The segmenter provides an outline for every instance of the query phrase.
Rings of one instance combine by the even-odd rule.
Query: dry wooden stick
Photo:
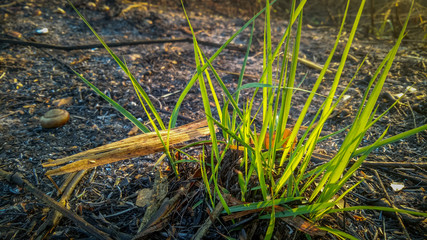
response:
[[[73,172],[123,160],[146,155],[158,152],[164,150],[164,147],[158,136],[155,132],[152,132],[132,137],[83,152],[57,160],[43,163],[43,167],[52,167],[61,165],[71,161],[71,163],[61,167],[47,171],[45,175],[58,175]],[[206,120],[200,120],[170,130],[169,135],[170,144],[171,146],[193,140],[197,138],[209,135],[210,133]],[[160,134],[165,142],[169,130],[161,130]]]
[[[48,196],[25,179],[23,177],[20,173],[13,173],[7,172],[1,169],[0,170],[0,176],[10,182],[18,185],[22,187],[26,190],[30,192],[39,199],[44,202],[50,207],[61,213],[64,216],[68,218],[74,222],[78,226],[83,230],[88,233],[89,236],[93,236],[99,239],[112,239],[108,235],[101,231],[95,228],[95,227],[73,212],[67,209],[62,206],[52,198]]]
[[[60,201],[59,199],[59,203],[60,205],[65,207],[67,202],[77,185],[83,177],[87,172],[89,170],[81,170],[81,171],[74,173],[69,174],[60,189],[63,192]],[[47,237],[42,234],[42,233],[47,227],[51,226],[52,231],[57,225],[61,219],[62,215],[59,211],[55,211],[50,214],[49,220],[45,221],[39,228],[34,235],[35,236],[40,236],[36,239],[43,239]]]
[[[378,173],[374,168],[373,171],[378,179],[380,185],[382,189],[382,190],[386,197],[389,202],[394,209],[398,209],[394,203],[391,199],[386,189],[385,188],[383,183]],[[411,239],[409,233],[408,233],[406,228],[403,222],[401,215],[397,212],[395,212],[395,214],[406,236],[406,238],[410,240]]]
[[[393,168],[397,168],[408,167],[406,168],[414,167],[418,167],[422,168],[427,169],[427,163],[422,163],[404,162],[386,162],[368,161],[364,161],[362,164],[363,166],[368,167],[380,167]]]
[[[321,71],[323,69],[323,65],[318,64],[307,59],[305,58],[299,57],[298,56],[297,61],[307,66],[308,67]],[[326,73],[331,74],[332,74],[337,71],[336,70],[332,70],[328,69],[327,68]],[[288,59],[292,59],[292,54],[290,53],[288,53],[287,56]]]
[[[59,190],[61,191],[57,192],[57,194],[58,197],[66,193],[64,192],[67,187],[72,180],[73,182],[74,176],[79,172],[74,172],[69,174],[64,175],[65,180],[64,181],[60,187]]]
[[[397,174],[401,176],[402,178],[406,178],[411,180],[417,182],[425,184],[427,184],[427,178],[424,177],[424,178],[419,177],[407,174],[407,173],[400,171],[395,169],[394,171],[388,171],[391,172],[393,174]]]
[[[105,47],[100,43],[87,44],[79,45],[73,45],[69,46],[50,44],[34,42],[26,41],[4,38],[0,38],[0,43],[6,43],[15,45],[32,46],[38,48],[42,48],[62,50],[67,51],[84,49],[101,48]],[[166,39],[158,39],[140,40],[117,42],[110,42],[106,43],[110,48],[113,47],[129,46],[138,45],[157,44],[170,43],[183,42],[192,43],[193,39],[190,37],[182,37],[184,38]],[[220,47],[223,45],[208,41],[198,40],[198,43],[202,45],[214,47]],[[246,48],[233,44],[229,44],[225,49],[240,51],[246,51]]]

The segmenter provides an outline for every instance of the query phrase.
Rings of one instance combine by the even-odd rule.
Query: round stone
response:
[[[68,111],[61,109],[52,109],[45,113],[40,119],[40,123],[43,128],[56,128],[64,125],[69,121],[70,115]]]

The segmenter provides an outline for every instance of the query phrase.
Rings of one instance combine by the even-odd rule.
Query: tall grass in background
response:
[[[306,171],[313,152],[318,142],[325,139],[319,137],[325,123],[350,86],[351,81],[340,95],[336,94],[349,51],[356,32],[365,2],[362,0],[359,10],[356,16],[329,93],[304,132],[301,128],[302,124],[320,85],[339,43],[347,16],[348,4],[335,42],[320,74],[311,90],[303,90],[295,86],[297,66],[305,0],[298,4],[293,0],[288,26],[276,46],[272,45],[270,21],[270,5],[274,3],[267,0],[266,7],[252,18],[234,34],[209,58],[200,49],[189,18],[184,7],[182,7],[192,33],[196,71],[183,90],[172,113],[169,123],[165,125],[145,92],[127,68],[125,61],[116,56],[79,12],[72,6],[114,59],[129,77],[153,128],[157,132],[175,127],[180,107],[189,91],[197,82],[199,86],[207,121],[211,134],[212,150],[208,160],[203,154],[199,162],[210,203],[215,207],[218,198],[227,213],[278,205],[286,206],[286,201],[303,200],[301,206],[280,212],[275,212],[275,208],[268,214],[261,215],[260,219],[271,219],[266,234],[266,239],[271,239],[276,217],[305,215],[314,221],[329,213],[367,208],[362,206],[342,209],[334,209],[335,205],[361,182],[347,188],[342,188],[372,150],[387,143],[399,140],[427,129],[426,125],[384,140],[387,129],[376,142],[363,148],[358,148],[365,134],[392,106],[386,111],[378,115],[376,111],[376,103],[399,46],[403,38],[410,14],[408,16],[398,39],[393,47],[378,67],[369,84],[354,120],[350,127],[338,152],[330,161],[318,166],[312,170]],[[218,74],[212,63],[231,41],[248,27],[251,27],[251,33],[236,90],[231,92]],[[229,207],[223,196],[225,190],[219,184],[219,173],[227,151],[236,147],[242,151],[241,171],[237,172],[241,201],[253,201],[250,197],[255,193],[259,192],[263,200],[254,204]],[[258,82],[243,84],[243,78],[254,31],[254,21],[264,12],[263,73]],[[294,91],[305,91],[310,93],[290,133],[287,127]],[[149,130],[127,111],[99,90],[81,75],[76,73],[81,79],[145,133]],[[164,142],[158,133],[173,171],[178,175],[174,156],[169,147],[169,137]],[[242,101],[240,93],[249,89],[254,92],[249,100]],[[215,125],[220,128],[225,144],[219,144]],[[353,237],[340,231],[322,228],[335,234],[349,238]],[[255,117],[259,115],[263,118],[261,128],[256,127]],[[368,207],[385,211],[404,211],[396,209],[380,207]],[[256,108],[255,100],[261,99],[260,107]],[[355,163],[350,165],[350,159],[356,159]],[[427,214],[412,212],[410,213],[427,216]],[[297,135],[301,130],[302,134],[297,141]],[[341,133],[341,130],[326,137]],[[292,57],[288,62],[288,52]],[[249,187],[256,182],[257,187]],[[214,82],[221,87],[216,89]],[[210,102],[215,103],[212,110]],[[222,105],[218,96],[222,97]],[[358,68],[363,67],[363,61]],[[269,147],[265,149],[266,142]]]

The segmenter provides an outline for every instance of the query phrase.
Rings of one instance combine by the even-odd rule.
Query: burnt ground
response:
[[[66,68],[64,64],[73,68],[145,123],[148,119],[139,104],[131,83],[103,48],[80,49],[68,51],[0,42],[0,52],[0,166],[3,171],[22,173],[27,180],[49,196],[59,200],[55,186],[43,175],[47,170],[40,165],[49,159],[57,159],[126,138],[134,126]],[[138,190],[153,187],[156,170],[152,168],[159,155],[151,155],[99,167],[82,178],[66,205],[90,223],[120,239],[136,235],[141,220],[147,208],[135,206]],[[392,103],[392,99],[412,87],[403,100],[370,130],[362,144],[366,145],[373,142],[389,127],[386,138],[427,123],[427,60],[426,44],[410,33],[402,44],[378,102],[378,112],[384,112]],[[166,121],[179,96],[194,72],[194,55],[191,42],[171,42],[162,44],[123,46],[114,48],[115,54],[125,58],[131,71],[140,82]],[[100,2],[94,6],[81,1],[77,6],[99,34],[108,42],[189,37],[187,24],[177,3],[169,3],[169,7],[143,4],[129,10],[130,3],[115,1]],[[0,7],[1,37],[49,44],[71,46],[97,42],[96,38],[68,5],[62,1],[18,1]],[[68,219],[63,217],[56,228],[42,230],[41,226],[48,218],[48,209],[45,203],[17,186],[1,180],[0,185],[0,239],[54,238],[92,238]],[[350,206],[376,204],[385,198],[384,189],[395,205],[426,212],[427,208],[425,189],[427,182],[427,169],[416,166],[405,166],[394,168],[378,166],[362,166],[350,184],[365,176],[367,180],[345,199]],[[349,93],[351,100],[335,117],[328,120],[324,130],[325,135],[348,125],[354,118],[370,78],[393,44],[393,38],[375,39],[367,34],[366,27],[362,25],[350,52],[351,56],[342,75],[341,92],[353,76],[359,63],[367,56],[367,61],[356,77]],[[404,229],[394,214],[389,215],[378,211],[366,210],[326,216],[319,224],[343,230],[361,239],[387,238],[392,239],[406,239],[405,230],[413,240],[427,238],[425,219],[402,216]],[[217,1],[208,1],[199,5],[189,1],[187,10],[199,39],[212,43],[222,43],[246,22],[252,10],[218,5]],[[168,222],[148,239],[190,239],[209,215],[207,200],[197,205],[205,196],[200,179],[194,178],[188,194],[169,216]],[[366,161],[425,163],[427,148],[425,131],[411,137],[377,149],[368,157]],[[323,63],[332,47],[337,31],[337,26],[320,23],[318,25],[304,24],[300,55],[314,62]],[[206,240],[226,236],[243,239],[249,239],[265,234],[267,223],[259,220],[254,215],[236,220],[232,223],[218,219],[205,236]],[[232,91],[237,88],[237,80],[244,53],[237,49],[224,51],[213,64]],[[262,68],[262,22],[260,18],[256,23],[256,33],[246,72],[245,83],[255,81]],[[179,126],[204,117],[201,98],[197,87],[193,87],[183,104],[178,121]],[[71,118],[68,124],[56,129],[43,129],[38,120],[48,109],[57,108],[60,99],[70,100],[59,107],[70,112]],[[297,85],[305,78],[301,88],[310,89],[320,71],[299,64]],[[276,221],[275,238],[305,238],[303,234],[281,221]],[[343,134],[319,144],[316,152],[330,155],[336,152],[342,142]],[[291,122],[296,120],[307,95],[297,92],[294,101]],[[287,25],[286,21],[276,18],[272,24],[276,42]],[[187,183],[185,177],[180,180],[170,177],[169,196],[173,196],[178,188]],[[232,44],[245,47],[250,32],[247,28]],[[327,75],[319,92],[326,95],[334,76]],[[315,99],[307,117],[312,118],[322,101],[320,97]],[[331,68],[337,68],[344,42],[339,46]],[[214,46],[201,45],[208,57],[217,50]],[[404,183],[404,190],[392,191],[391,182]],[[37,34],[37,29],[47,28],[49,33]],[[191,164],[181,171],[194,172]],[[54,181],[61,185],[63,177],[55,177]],[[314,239],[332,239],[331,234]],[[114,235],[111,229],[128,235]],[[307,18],[316,22],[318,15]]]

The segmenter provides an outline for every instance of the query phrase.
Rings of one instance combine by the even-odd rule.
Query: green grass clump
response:
[[[259,215],[261,219],[269,219],[270,223],[266,233],[266,239],[271,239],[273,232],[276,218],[303,215],[315,221],[320,219],[326,214],[341,211],[348,211],[364,209],[375,209],[383,211],[404,211],[390,208],[359,206],[341,209],[334,209],[338,202],[361,182],[346,189],[342,188],[371,152],[378,147],[404,138],[427,129],[425,125],[384,140],[387,130],[371,145],[359,149],[359,145],[368,129],[387,113],[390,108],[376,117],[377,101],[400,44],[404,36],[410,13],[394,46],[378,67],[367,88],[355,118],[348,131],[338,152],[330,161],[318,166],[312,170],[307,170],[312,154],[320,140],[325,140],[319,138],[325,123],[350,86],[351,81],[340,95],[336,95],[349,51],[356,32],[365,2],[363,0],[354,21],[330,90],[314,118],[297,141],[297,135],[301,130],[302,124],[315,96],[339,43],[347,16],[348,4],[336,40],[320,74],[311,90],[303,90],[310,93],[289,135],[285,134],[291,108],[294,91],[303,91],[295,85],[304,6],[307,1],[301,0],[298,6],[294,0],[290,13],[289,25],[276,46],[272,45],[270,22],[270,5],[274,3],[267,0],[266,7],[252,18],[228,40],[209,59],[200,49],[190,21],[184,8],[184,12],[193,36],[194,55],[196,66],[196,72],[179,97],[168,124],[165,125],[145,92],[129,71],[124,61],[117,57],[83,17],[78,13],[111,55],[130,78],[143,108],[155,131],[174,128],[180,107],[189,91],[197,82],[200,89],[207,121],[211,133],[212,153],[209,160],[203,154],[199,162],[211,206],[217,205],[217,198],[223,206],[226,213],[230,213],[275,205],[284,206],[286,210],[277,213],[273,207],[271,213]],[[236,90],[231,92],[218,74],[212,64],[216,58],[236,36],[251,25],[251,33]],[[225,191],[219,183],[220,173],[227,152],[237,145],[242,147],[241,171],[237,173],[241,201],[250,201],[254,192],[259,192],[262,197],[261,201],[246,205],[229,207],[223,196]],[[243,78],[254,31],[254,21],[264,13],[263,72],[258,82],[243,84]],[[76,73],[87,84],[144,132],[149,130],[127,111],[105,95],[81,75]],[[169,147],[169,140],[162,141],[173,171],[178,175],[177,164]],[[252,97],[244,103],[241,99],[240,93],[249,89],[253,92]],[[286,203],[293,200],[300,200],[303,204],[295,209],[287,207]],[[322,228],[334,234],[349,238],[353,237],[337,230]],[[220,144],[215,125],[220,128],[225,144]],[[254,112],[262,118],[261,128],[256,127]],[[261,94],[262,100],[259,108],[254,107],[254,102]],[[295,38],[290,33],[296,24]],[[425,213],[409,212],[418,215],[427,216]],[[215,104],[213,112],[210,105],[211,100]],[[339,131],[326,137],[333,136],[343,131]],[[224,96],[221,104],[218,96]],[[355,159],[355,163],[349,164],[351,159]],[[221,88],[215,88],[215,81]],[[292,57],[288,62],[288,52]],[[264,149],[267,142],[270,148]],[[363,62],[358,68],[363,68]]]

